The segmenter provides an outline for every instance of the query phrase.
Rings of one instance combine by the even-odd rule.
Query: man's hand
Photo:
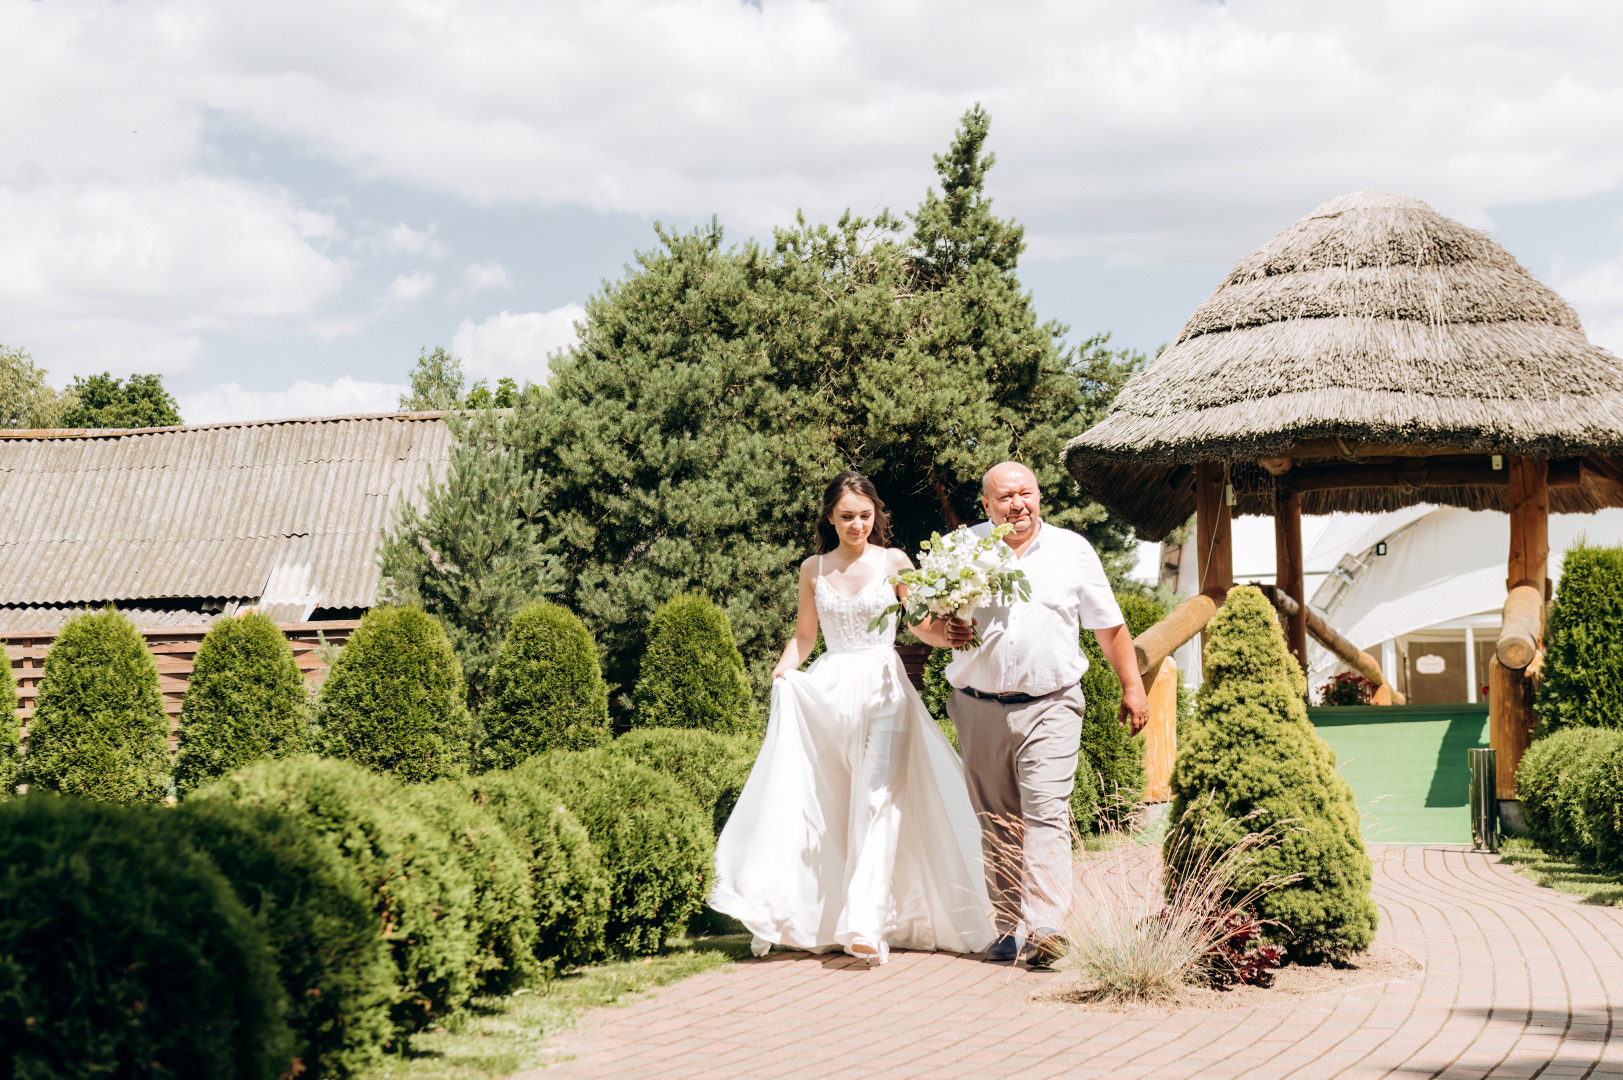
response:
[[[1141,680],[1134,680],[1132,686],[1124,687],[1118,721],[1124,726],[1129,726],[1131,735],[1137,735],[1146,726],[1148,718],[1148,706],[1147,695],[1143,689]]]
[[[958,648],[968,644],[973,636],[973,622],[954,617],[946,619],[929,618],[912,628],[913,633],[922,641],[935,647]]]
[[[949,646],[955,648],[961,647],[969,643],[973,634],[972,622],[954,616],[945,622],[944,627],[945,637]]]

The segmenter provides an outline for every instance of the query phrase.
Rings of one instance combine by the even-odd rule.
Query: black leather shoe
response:
[[[1064,955],[1065,949],[1064,939],[1059,933],[1051,929],[1043,928],[1033,933],[1028,954],[1028,964],[1034,968],[1047,968]]]
[[[986,959],[990,961],[1003,962],[1013,962],[1019,954],[1023,943],[1020,938],[1012,934],[1005,934],[998,937],[988,948],[986,952]]]

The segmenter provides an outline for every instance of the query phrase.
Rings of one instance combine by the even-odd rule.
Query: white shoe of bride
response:
[[[757,936],[752,936],[750,948],[752,956],[759,958],[767,956],[772,946],[772,942]]]
[[[882,966],[888,962],[889,956],[888,943],[882,939],[876,944],[864,938],[858,937],[843,949],[846,953],[867,962],[870,967]]]

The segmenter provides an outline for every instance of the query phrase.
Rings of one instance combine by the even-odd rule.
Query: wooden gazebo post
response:
[[[1276,498],[1275,521],[1276,587],[1295,602],[1297,610],[1285,617],[1285,634],[1288,647],[1305,674],[1308,669],[1307,644],[1307,608],[1305,593],[1301,522],[1301,495],[1296,491],[1280,490]]]
[[[1233,550],[1231,529],[1232,509],[1226,500],[1227,480],[1223,464],[1215,462],[1202,462],[1196,468],[1196,529],[1198,570],[1201,592],[1219,605],[1233,585]],[[1202,651],[1204,655],[1206,636],[1202,629]]]
[[[1508,461],[1510,539],[1507,566],[1507,596],[1496,653],[1489,665],[1489,745],[1498,750],[1496,783],[1499,799],[1516,799],[1515,773],[1530,740],[1535,720],[1532,710],[1532,688],[1524,675],[1541,647],[1548,596],[1548,460],[1512,457]]]

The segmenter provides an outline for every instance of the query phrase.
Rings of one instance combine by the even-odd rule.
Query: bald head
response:
[[[1018,551],[1023,551],[1025,545],[1034,539],[1040,524],[1039,514],[1040,492],[1036,476],[1028,467],[1018,462],[1008,461],[992,467],[983,477],[983,504],[989,521],[994,525],[1010,524],[1012,530],[1005,540]]]

